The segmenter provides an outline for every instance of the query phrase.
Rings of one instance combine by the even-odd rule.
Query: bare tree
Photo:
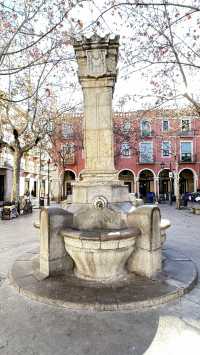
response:
[[[77,164],[78,159],[80,162],[80,158],[83,148],[83,143],[82,120],[82,115],[76,114],[71,111],[71,113],[66,112],[61,114],[58,112],[54,116],[54,121],[56,122],[54,131],[50,136],[50,145],[49,154],[52,160],[57,167],[59,173],[61,184],[61,188],[60,195],[64,198],[66,192],[65,189],[64,173],[66,169],[71,167]]]
[[[151,7],[147,6],[139,7],[136,9],[131,8],[128,12],[129,18],[129,27],[132,34],[129,45],[126,46],[124,56],[126,63],[127,75],[133,71],[140,72],[140,75],[149,81],[151,95],[156,97],[152,102],[156,107],[172,99],[179,100],[183,98],[187,99],[188,103],[195,109],[197,114],[200,115],[200,98],[197,92],[191,90],[195,78],[198,74],[200,69],[199,58],[199,7],[191,8],[179,7],[174,5],[170,7],[170,4],[163,1],[163,6],[155,5]],[[146,100],[144,88],[144,95],[141,99]]]
[[[20,108],[3,100],[1,107],[0,128],[0,144],[1,148],[8,148],[13,157],[13,173],[12,196],[12,200],[18,201],[19,197],[19,185],[21,158],[29,151],[38,144],[38,142],[44,139],[51,128],[52,117],[50,113],[49,107],[46,106],[46,111],[44,103],[45,98],[39,95],[39,86],[37,92],[37,94],[31,98],[33,99],[27,101],[27,107]]]
[[[86,0],[68,1],[60,1],[58,0],[53,2],[49,0],[39,0],[27,2],[17,2],[12,0],[7,4],[0,2],[0,27],[1,31],[0,50],[0,75],[7,75],[14,74],[28,67],[36,65],[40,65],[46,62],[46,54],[53,50],[55,55],[59,56],[58,49],[69,44],[72,36],[75,30],[80,30],[80,26],[78,22],[74,20],[70,12],[76,8],[80,8]],[[52,42],[54,42],[54,46],[52,48]]]

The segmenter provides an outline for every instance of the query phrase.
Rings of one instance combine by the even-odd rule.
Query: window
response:
[[[66,124],[65,122],[62,126],[62,133],[64,138],[68,138],[72,136],[73,134],[73,126],[70,124]]]
[[[52,133],[54,129],[54,125],[52,121],[48,121],[50,122],[47,122],[46,126],[47,132]]]
[[[151,126],[149,122],[145,120],[141,122],[141,135],[144,136],[150,136],[151,134]]]
[[[120,149],[122,157],[123,156],[130,156],[131,154],[130,146],[129,143],[125,142],[121,144],[121,149]]]
[[[64,144],[62,150],[64,155],[71,154],[74,152],[74,144],[72,143],[66,143],[68,144]]]
[[[163,132],[168,132],[169,130],[169,120],[167,119],[163,119],[163,120],[162,124],[163,123],[162,127],[163,129],[162,128]]]
[[[123,125],[122,129],[124,133],[128,133],[130,130],[131,126],[130,121],[125,121]]]
[[[65,164],[73,164],[74,162],[74,154],[75,148],[73,143],[70,143],[63,145],[62,150],[62,156]]]
[[[162,146],[162,156],[165,157],[169,157],[170,155],[170,147],[171,145],[169,141],[163,141]]]
[[[143,163],[152,163],[153,161],[153,144],[150,142],[144,142],[140,143],[140,162]]]
[[[192,142],[181,142],[181,161],[184,162],[191,162],[192,160]]]
[[[186,119],[182,119],[181,124],[181,129],[183,132],[187,132],[190,131],[190,119],[184,118]]]

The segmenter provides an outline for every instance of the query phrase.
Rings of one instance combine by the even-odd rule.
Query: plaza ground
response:
[[[104,312],[100,313],[80,312],[74,312],[32,301],[18,294],[16,290],[11,286],[7,276],[14,261],[26,251],[31,251],[39,245],[38,231],[33,226],[33,221],[37,219],[38,209],[31,215],[21,216],[15,220],[7,221],[0,221],[0,349],[0,355],[81,355],[85,354],[92,355],[158,355],[169,355],[182,354],[199,355],[200,339],[200,283],[188,294],[181,299],[163,306],[138,312],[129,311],[123,312]],[[170,219],[172,223],[165,246],[167,248],[178,250],[189,258],[193,259],[200,273],[200,216],[194,215],[188,210],[176,210],[174,206],[161,205],[162,216]]]

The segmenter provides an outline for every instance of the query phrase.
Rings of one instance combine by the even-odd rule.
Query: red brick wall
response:
[[[197,188],[200,188],[200,118],[196,118],[194,114],[182,112],[177,113],[171,110],[165,111],[142,111],[130,113],[117,113],[113,114],[115,154],[115,166],[117,171],[120,171],[124,169],[130,169],[134,174],[136,178],[142,169],[151,169],[157,176],[161,168],[161,163],[165,163],[164,168],[180,171],[185,168],[189,169],[195,173],[197,178]],[[141,164],[139,161],[139,146],[140,142],[153,142],[153,163]],[[186,163],[180,162],[180,141],[191,141],[193,145],[193,156],[195,160],[194,162]],[[78,148],[75,152],[75,157],[74,164],[66,164],[64,167],[65,170],[70,170],[74,171],[77,177],[84,168],[84,151]],[[73,115],[73,121],[70,116],[66,118],[66,123],[69,119],[74,126],[74,131],[79,133],[74,136],[75,145],[80,145],[80,139],[82,128],[82,121],[83,115]],[[140,125],[142,120],[148,120],[151,125],[152,135],[149,137],[141,137]],[[187,133],[184,136],[181,132],[181,118],[185,116],[191,116],[191,132]],[[128,157],[120,155],[120,147],[124,140],[129,142],[133,153]],[[171,141],[171,157],[162,157],[162,140]],[[55,150],[61,149],[62,144],[69,141],[64,139],[58,128],[57,139],[57,145]],[[169,119],[169,132],[162,132],[162,122],[163,118]],[[129,133],[121,133],[124,123],[125,122],[130,122],[130,128]],[[58,162],[55,151],[54,153],[54,160]]]

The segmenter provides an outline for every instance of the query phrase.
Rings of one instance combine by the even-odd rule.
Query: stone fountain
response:
[[[70,221],[66,227],[61,230],[60,234],[63,238],[65,247],[60,248],[60,261],[67,252],[73,261],[75,274],[79,277],[97,281],[108,282],[123,278],[124,274],[128,272],[136,272],[140,275],[150,277],[161,270],[161,248],[160,223],[160,213],[158,207],[142,207],[135,210],[129,200],[128,187],[118,180],[114,164],[113,139],[112,104],[113,93],[117,75],[117,67],[119,40],[118,36],[112,39],[108,36],[101,38],[95,35],[89,39],[84,39],[74,42],[74,47],[79,69],[78,74],[84,97],[84,136],[85,158],[85,169],[82,175],[82,180],[74,183],[73,188],[72,204],[68,209],[68,217]],[[40,263],[40,270],[44,275],[48,268],[52,271],[58,267],[52,254],[53,263],[46,258],[50,250],[56,254],[57,262],[60,262],[55,247],[51,248],[51,239],[48,247],[41,248]],[[42,212],[41,219],[43,219],[46,212]],[[142,220],[144,225],[140,225]],[[43,227],[41,233],[43,234]]]
[[[13,269],[12,276],[14,283],[21,287],[31,297],[67,306],[81,303],[80,298],[77,302],[77,291],[74,295],[72,290],[77,289],[82,293],[82,300],[86,298],[90,299],[90,304],[98,305],[97,298],[104,299],[104,309],[106,304],[112,309],[110,298],[105,299],[105,293],[100,297],[98,292],[106,292],[111,293],[114,287],[118,288],[117,293],[124,292],[125,288],[130,288],[127,297],[133,296],[132,301],[128,301],[129,306],[134,303],[134,292],[140,297],[144,297],[144,289],[151,290],[154,286],[154,298],[158,303],[162,303],[162,296],[170,299],[180,294],[179,288],[166,282],[162,269],[162,247],[166,228],[170,225],[169,221],[161,220],[159,208],[155,205],[135,207],[131,201],[127,186],[117,179],[117,173],[114,166],[112,109],[112,98],[117,75],[117,66],[119,42],[119,37],[103,37],[95,36],[74,41],[74,49],[78,64],[78,77],[83,90],[84,104],[84,128],[85,168],[81,180],[74,183],[73,188],[72,204],[66,209],[58,208],[44,208],[40,215],[40,254],[32,260],[31,273],[34,277],[34,287],[23,286],[22,277],[17,277],[16,268]],[[135,289],[139,279],[140,286],[143,279],[144,284],[141,292]],[[164,291],[160,292],[163,279],[165,282]],[[146,298],[148,305],[153,305],[148,299],[148,290]],[[74,296],[66,300],[71,291]],[[189,285],[194,281],[195,277],[191,278]],[[57,296],[55,296],[55,281],[56,283]],[[120,298],[116,301],[119,309]],[[144,298],[140,305],[144,306]],[[35,290],[30,293],[30,287]],[[154,280],[158,282],[157,287]]]

